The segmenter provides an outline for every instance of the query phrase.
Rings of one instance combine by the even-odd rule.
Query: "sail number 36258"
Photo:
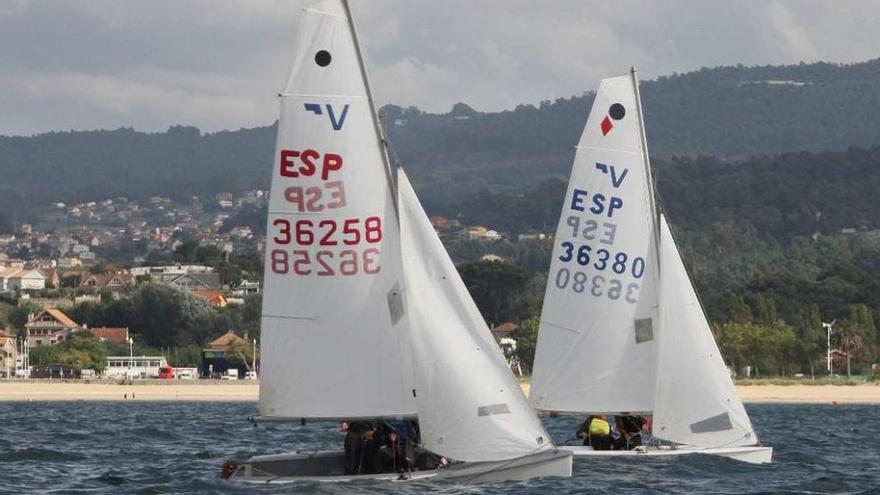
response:
[[[342,275],[347,276],[363,273],[371,275],[379,273],[381,269],[379,262],[380,251],[379,246],[383,237],[381,217],[372,216],[364,219],[350,218],[342,220],[328,219],[319,220],[303,219],[292,221],[282,218],[275,219],[271,224],[276,230],[272,238],[275,248],[270,251],[269,262],[272,272],[279,274],[330,276]],[[312,247],[309,249],[291,249],[286,247],[292,244],[298,247]],[[312,246],[316,246],[319,250],[314,252]],[[365,243],[369,247],[365,249],[361,248]]]
[[[369,248],[362,251],[351,249],[343,250],[337,253],[329,250],[316,251],[313,255],[308,250],[294,250],[290,252],[283,249],[276,249],[271,252],[270,259],[271,268],[274,273],[283,275],[292,274],[303,276],[313,275],[322,276],[335,276],[339,275],[350,276],[361,272],[371,275],[379,273],[381,269],[379,262],[380,252],[378,248]]]
[[[293,222],[280,218],[274,220],[272,224],[278,228],[278,232],[273,239],[276,244],[287,245],[294,241],[297,245],[308,246],[316,243],[321,246],[357,245],[363,242],[372,244],[382,241],[382,231],[381,218],[377,216],[365,218],[362,223],[360,218],[350,218],[340,222],[332,219],[326,219],[318,221],[303,219]]]

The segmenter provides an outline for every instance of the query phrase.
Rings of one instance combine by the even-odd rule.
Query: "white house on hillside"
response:
[[[16,291],[39,290],[45,289],[46,285],[46,276],[38,270],[31,269],[27,269],[20,267],[13,267],[0,270],[0,292],[9,291]]]

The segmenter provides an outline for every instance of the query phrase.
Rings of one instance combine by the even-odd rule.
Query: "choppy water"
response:
[[[339,448],[342,438],[330,424],[269,426],[252,427],[244,418],[255,413],[254,404],[228,403],[80,403],[0,403],[0,493],[156,494],[161,493],[392,493],[396,495],[436,493],[511,493],[522,494],[567,493],[796,493],[880,493],[880,406],[754,405],[747,408],[763,442],[775,447],[773,465],[753,466],[721,458],[697,456],[627,460],[575,461],[575,477],[466,487],[449,482],[427,482],[390,485],[376,482],[255,486],[230,484],[219,479],[220,466],[225,458],[301,449]],[[574,418],[545,419],[555,438],[567,438],[577,423]]]

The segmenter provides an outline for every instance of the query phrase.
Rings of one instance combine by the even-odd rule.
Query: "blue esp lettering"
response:
[[[619,210],[623,205],[623,200],[615,196],[608,198],[602,193],[594,193],[592,197],[593,206],[589,208],[590,212],[597,215],[601,215],[607,211],[607,215],[610,219],[613,215],[614,211]],[[573,210],[582,212],[585,211],[584,200],[590,195],[587,191],[580,189],[574,189],[573,192],[570,207]]]
[[[587,191],[579,189],[574,189],[572,197],[571,205],[571,209],[577,211],[585,211],[583,204],[583,197],[587,195]]]
[[[614,211],[620,209],[623,205],[623,201],[621,198],[613,196],[609,199],[600,193],[596,193],[592,198],[594,206],[590,207],[590,212],[599,215],[606,211],[609,218],[613,216]],[[606,206],[606,198],[607,200],[607,209]]]

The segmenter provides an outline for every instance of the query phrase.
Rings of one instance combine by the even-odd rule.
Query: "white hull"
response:
[[[394,481],[398,482],[431,479],[446,479],[469,483],[479,483],[522,480],[538,477],[570,477],[572,470],[572,453],[566,450],[537,453],[510,460],[474,463],[458,463],[442,469],[407,473],[392,473],[347,475],[342,472],[344,453],[340,451],[320,451],[312,453],[297,453],[257,456],[237,464],[230,480],[251,483],[337,482],[346,482],[362,480]]]
[[[696,454],[720,456],[747,463],[758,464],[771,463],[772,447],[754,446],[713,448],[704,448],[685,446],[681,446],[674,448],[652,447],[644,447],[632,450],[620,450],[604,451],[594,450],[587,446],[563,446],[563,448],[571,451],[575,457],[584,457],[594,458],[598,457],[619,458],[676,456]]]

